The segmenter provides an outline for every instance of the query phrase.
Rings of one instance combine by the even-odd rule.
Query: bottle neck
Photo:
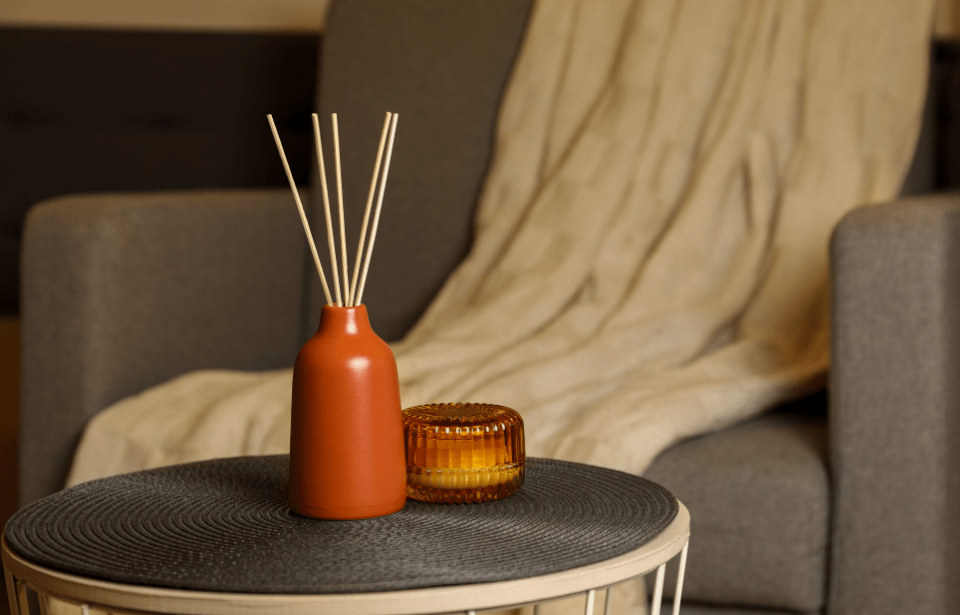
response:
[[[371,331],[366,307],[362,304],[354,307],[340,307],[325,305],[322,308],[320,321],[317,332],[319,334],[327,332],[337,332],[343,334],[356,335]]]

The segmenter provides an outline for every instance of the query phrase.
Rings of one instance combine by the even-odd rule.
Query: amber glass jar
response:
[[[522,417],[514,410],[503,406],[472,403],[435,404],[412,407],[403,411],[407,474],[407,497],[421,501],[443,503],[464,503],[488,501],[509,496],[516,492],[523,482],[525,453]]]

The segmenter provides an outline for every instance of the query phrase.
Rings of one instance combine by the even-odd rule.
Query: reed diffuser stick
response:
[[[366,234],[372,209],[373,202],[376,191],[376,186],[385,146],[391,123],[392,114],[387,112],[381,134],[373,173],[366,203],[360,234],[350,289],[348,303],[349,307],[357,305],[357,286]]]
[[[390,166],[395,135],[399,114],[393,114],[392,121],[383,172],[381,179],[380,188],[372,226],[370,240],[368,245],[356,300],[356,306],[361,303],[366,280],[378,228],[385,188]]]
[[[335,292],[336,294],[336,307],[343,307],[335,245],[327,185],[318,118],[317,114],[313,112],[312,117],[322,191],[322,196],[326,223],[328,244],[332,266]]]
[[[344,306],[349,307],[350,286],[345,231],[344,211],[339,140],[339,135],[337,113],[332,113],[332,121],[335,155],[335,163],[338,203],[339,225],[341,252],[341,260],[343,279]]]
[[[274,138],[297,206],[312,255],[321,280],[323,290],[328,304],[332,304],[333,302],[313,238],[306,215],[280,140],[272,115],[268,114],[267,118]]]

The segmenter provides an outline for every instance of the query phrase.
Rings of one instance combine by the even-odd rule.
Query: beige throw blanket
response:
[[[894,197],[915,146],[925,86],[932,0],[545,0],[538,2],[499,117],[495,158],[479,207],[476,244],[416,327],[396,348],[405,405],[435,401],[488,401],[518,408],[526,422],[528,454],[560,457],[641,473],[661,450],[682,439],[726,427],[821,385],[828,365],[829,313],[827,246],[832,227],[854,206]],[[117,404],[92,421],[76,457],[71,483],[120,472],[210,457],[283,452],[288,448],[290,371],[259,374],[204,372],[190,374]]]

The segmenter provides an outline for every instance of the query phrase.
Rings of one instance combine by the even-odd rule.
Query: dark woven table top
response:
[[[637,548],[661,532],[679,512],[677,500],[659,485],[629,474],[568,462],[528,458],[525,483],[518,493],[504,500],[472,505],[428,504],[410,500],[402,511],[385,517],[353,521],[315,521],[291,514],[286,502],[287,456],[224,459],[176,466],[91,481],[55,494],[21,510],[7,524],[4,532],[11,549],[30,561],[59,570],[116,582],[184,589],[262,593],[354,593],[509,580],[547,574],[602,561]]]

